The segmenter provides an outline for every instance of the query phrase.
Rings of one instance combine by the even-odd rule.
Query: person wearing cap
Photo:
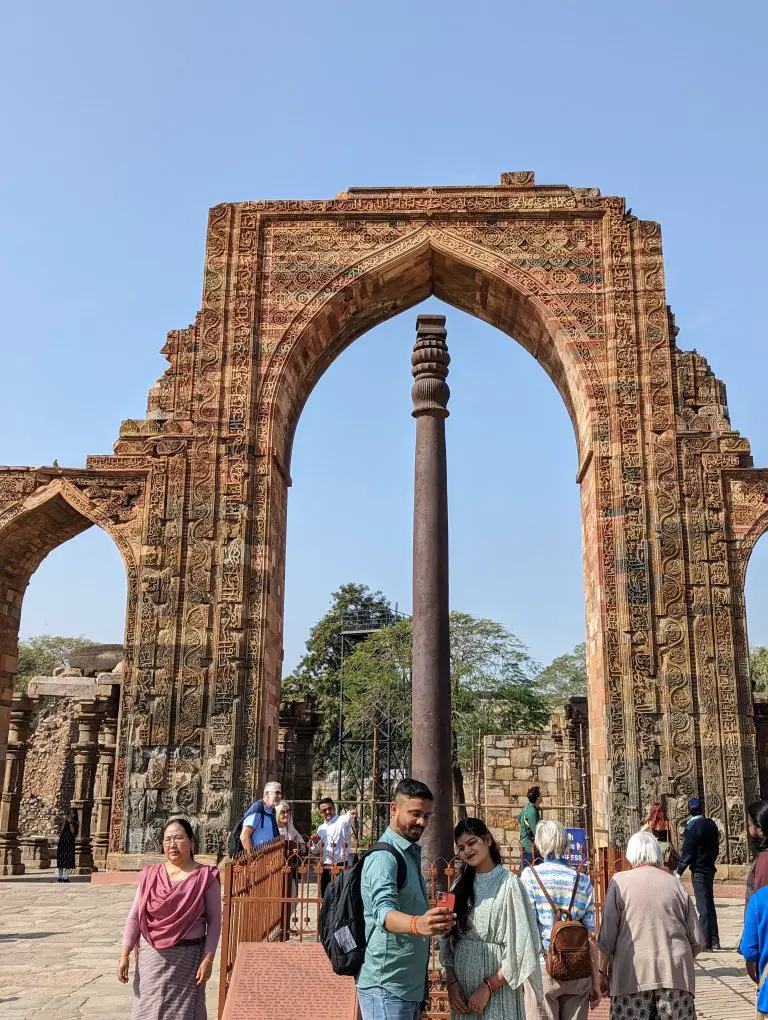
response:
[[[718,924],[714,901],[713,885],[719,851],[719,831],[715,822],[704,815],[703,804],[700,798],[694,797],[687,802],[690,817],[686,825],[683,845],[677,871],[678,876],[682,878],[686,869],[690,868],[697,910],[703,937],[705,951],[720,950]]]

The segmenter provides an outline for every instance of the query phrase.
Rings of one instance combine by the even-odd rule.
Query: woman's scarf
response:
[[[501,970],[508,985],[513,988],[519,987],[526,979],[532,987],[538,1003],[543,999],[543,987],[540,960],[541,948],[538,927],[529,899],[518,877],[508,873],[505,877],[504,890],[507,898],[506,923],[504,935],[505,948],[501,966]]]
[[[173,948],[199,919],[204,910],[205,892],[212,882],[219,880],[218,868],[201,864],[185,879],[172,883],[168,876],[165,863],[161,863],[143,869],[140,879],[139,929],[144,939],[156,950]]]

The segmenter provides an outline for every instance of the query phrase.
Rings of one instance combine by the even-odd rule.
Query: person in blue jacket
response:
[[[757,1007],[759,1018],[768,1018],[768,887],[761,887],[751,896],[748,903],[739,951],[746,961],[747,973],[758,986]]]

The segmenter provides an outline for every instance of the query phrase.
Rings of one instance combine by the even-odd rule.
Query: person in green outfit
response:
[[[535,1000],[543,996],[538,927],[530,903],[519,878],[503,867],[498,846],[484,823],[480,819],[468,817],[459,822],[454,833],[461,864],[458,878],[453,888],[455,896],[455,924],[450,933],[439,941],[440,961],[445,969],[448,995],[452,1020],[524,1020],[525,1016],[523,984],[528,982]]]
[[[528,802],[518,815],[517,820],[519,825],[520,839],[522,849],[521,862],[521,869],[532,865],[534,853],[534,836],[537,825],[541,819],[542,813],[539,806],[541,799],[541,787],[535,786],[528,790],[527,796]]]

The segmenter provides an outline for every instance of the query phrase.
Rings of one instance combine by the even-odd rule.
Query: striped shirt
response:
[[[535,870],[556,906],[563,911],[568,910],[577,873],[561,861],[549,859],[535,866]],[[533,869],[529,867],[521,872],[520,879],[527,893],[537,920],[543,951],[546,955],[549,948],[551,930],[554,923],[563,917],[555,917],[549,903],[533,873]],[[594,892],[591,881],[587,875],[579,874],[578,887],[571,915],[572,920],[580,920],[591,933],[595,928]]]

